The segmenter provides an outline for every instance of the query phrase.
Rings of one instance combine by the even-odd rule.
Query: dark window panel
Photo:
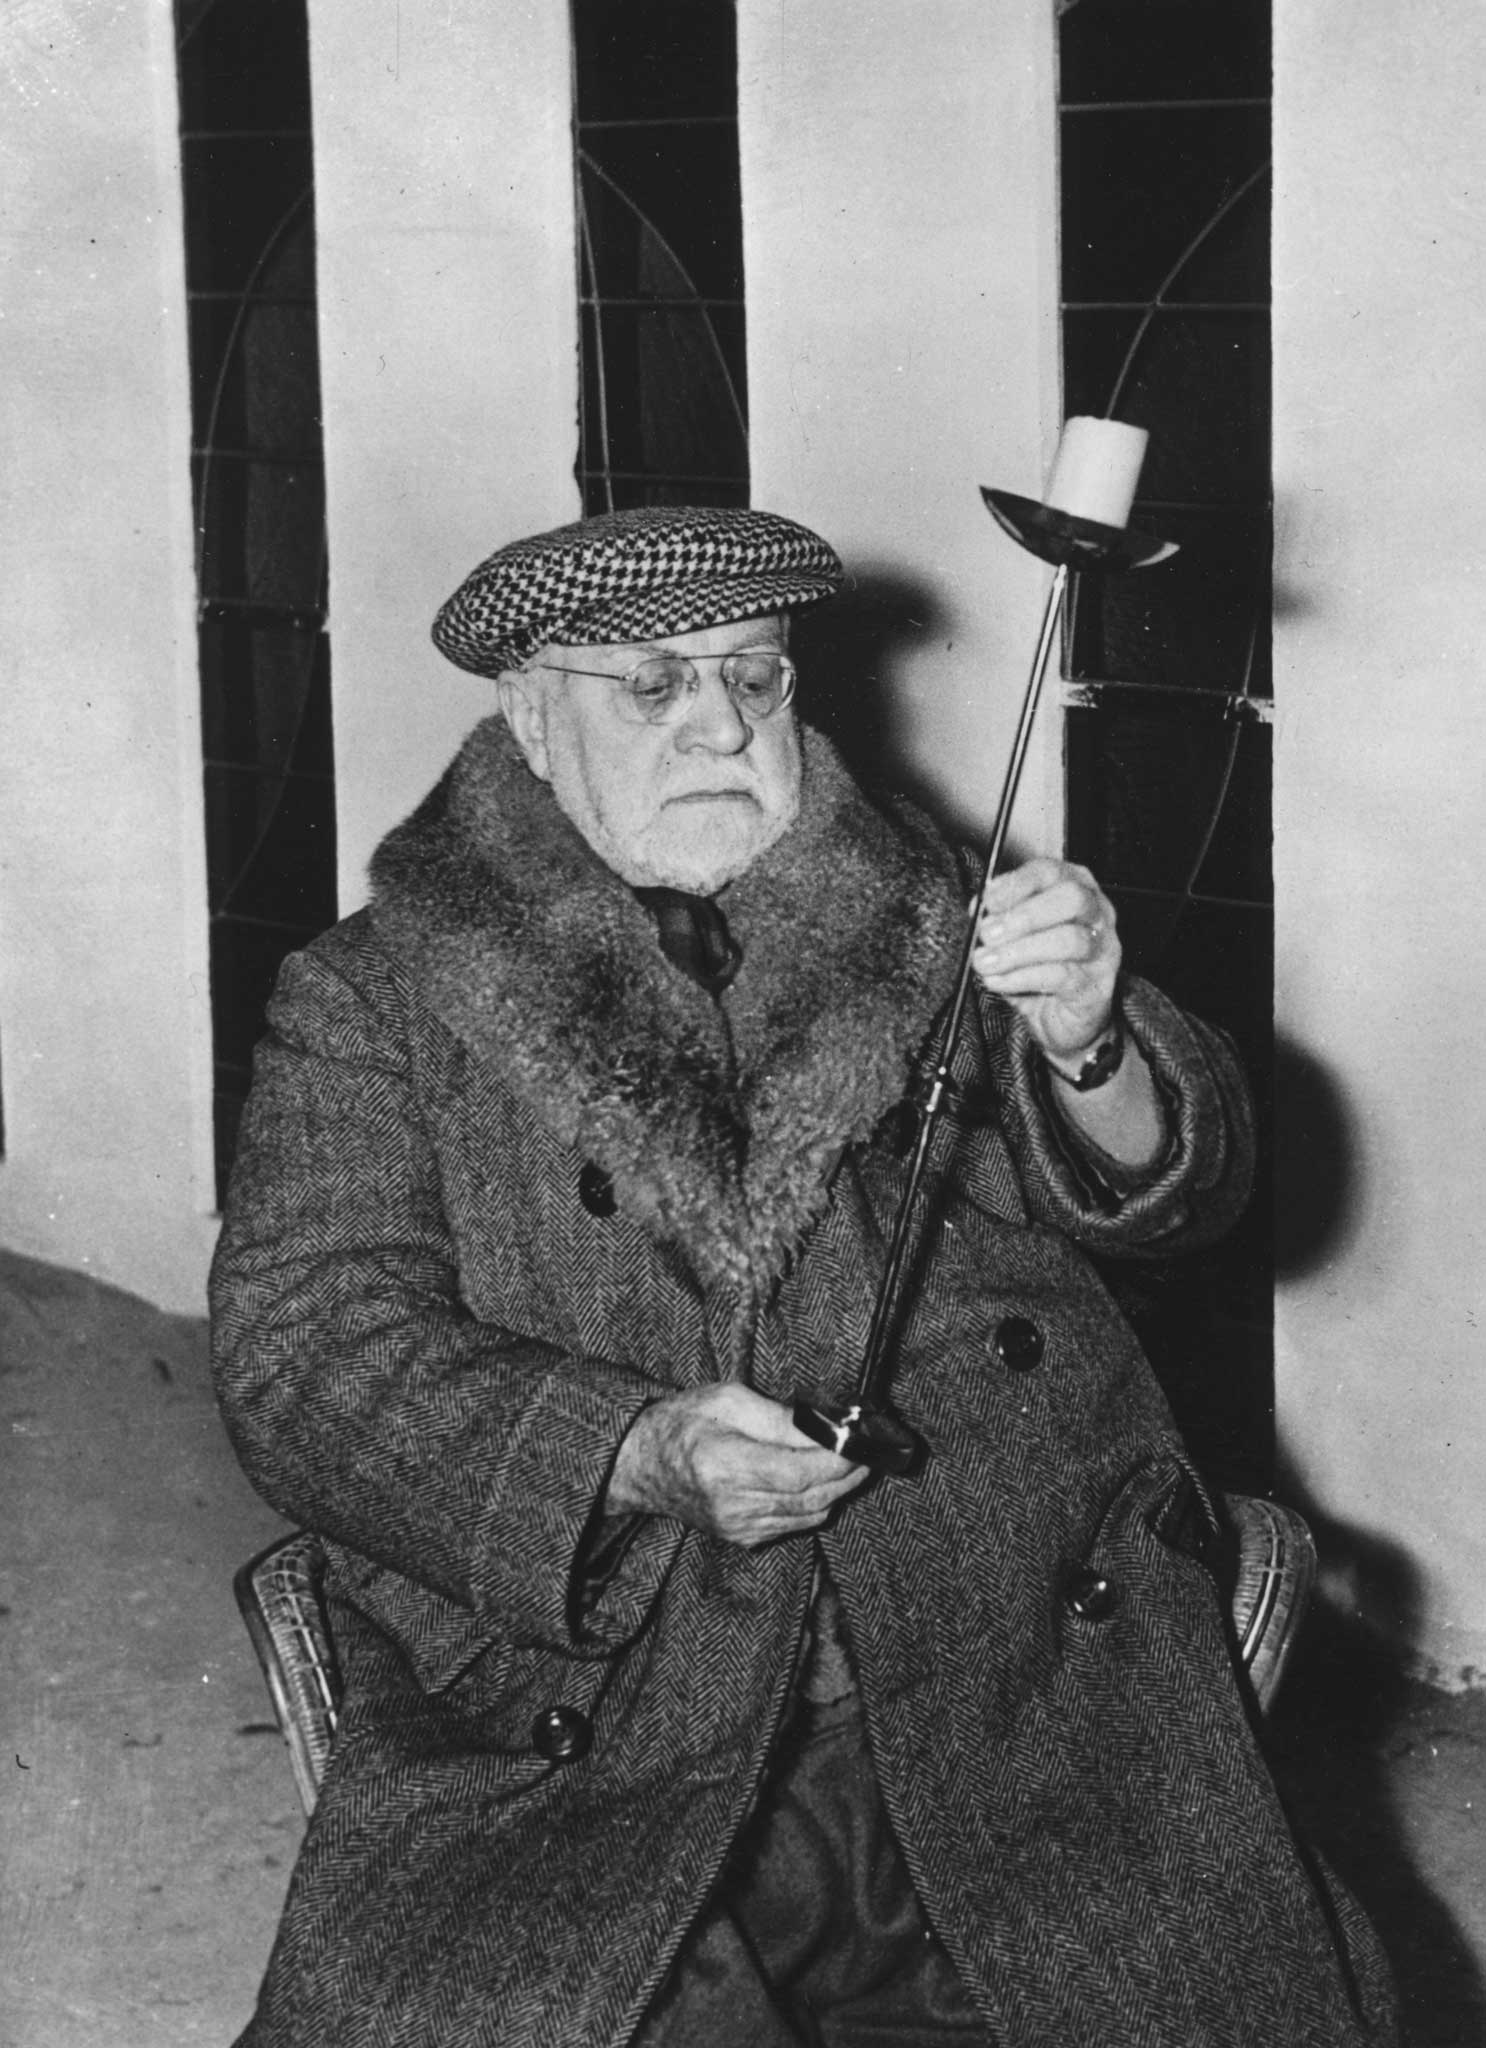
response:
[[[188,306],[189,353],[192,399],[193,437],[197,445],[218,444],[241,448],[247,446],[246,391],[240,348],[241,329],[253,310],[237,297],[191,301]],[[194,473],[199,492],[199,464]]]
[[[746,478],[730,481],[624,476],[607,479],[598,473],[584,473],[580,478],[586,515],[644,505],[745,506],[749,503],[749,483]]]
[[[1151,442],[1141,481],[1142,498],[1178,504],[1268,505],[1270,497],[1270,356],[1268,318],[1264,313],[1159,313],[1144,326],[1134,315],[1069,311],[1064,318],[1065,407],[1068,414],[1107,412],[1150,431]]]
[[[1059,16],[1060,96],[1066,102],[1266,97],[1271,89],[1270,0],[1077,0]]]
[[[256,463],[213,464],[199,512],[200,585],[203,596],[250,599],[259,604],[305,612],[314,610],[322,601],[324,585],[324,480],[318,468]]]
[[[603,450],[613,471],[656,475],[747,479],[748,457],[745,420],[743,314],[736,308],[586,308],[583,317],[583,464],[590,472],[604,468]]]
[[[1179,298],[1263,301],[1269,292],[1267,201],[1260,185],[1213,224],[1223,206],[1267,162],[1270,146],[1267,108],[1065,114],[1061,125],[1063,296],[1070,301],[1147,301],[1178,271],[1168,290]]]
[[[1273,1227],[1271,1201],[1273,1145],[1272,1070],[1273,946],[1269,913],[1112,889],[1128,963],[1194,1013],[1230,1033],[1253,1092],[1258,1153],[1254,1193],[1240,1220],[1220,1242],[1206,1250],[1155,1263],[1108,1261],[1101,1270],[1150,1358],[1194,1456],[1213,1486],[1264,1492],[1273,1482],[1272,1318]]]
[[[204,751],[209,763],[279,771],[332,775],[328,639],[320,628],[254,624],[229,616],[209,620],[200,629]]]
[[[1104,106],[1062,117],[1065,409],[1130,419],[1153,436],[1134,521],[1177,539],[1183,552],[1156,570],[1081,582],[1066,652],[1076,677],[1140,681],[1145,690],[1100,687],[1091,706],[1067,719],[1069,846],[1099,872],[1119,908],[1126,963],[1232,1034],[1256,1084],[1262,1192],[1271,1181],[1272,937],[1268,904],[1219,903],[1185,895],[1268,896],[1268,730],[1227,710],[1223,692],[1267,693],[1269,557],[1268,116],[1266,107],[1177,108],[1170,101],[1263,99],[1269,91],[1269,0],[1067,0],[1058,10],[1061,101]],[[1110,1262],[1105,1276],[1145,1345],[1194,1453],[1213,1484],[1264,1491],[1273,1481],[1272,1236],[1269,1201],[1261,1191],[1236,1229],[1212,1250],[1164,1262]],[[1176,309],[1143,316],[1157,296]]]
[[[253,1044],[263,1029],[263,1005],[281,958],[335,916],[328,651],[323,625],[326,580],[317,357],[309,69],[304,0],[179,0],[176,11],[194,443],[192,478],[197,517],[207,841],[210,899],[218,1193],[224,1192]]]
[[[191,308],[191,356],[197,445],[193,455],[193,475],[199,488],[205,479],[203,464],[220,456],[229,461],[246,457],[304,463],[320,462],[318,377],[314,353],[294,355],[277,366],[277,383],[297,377],[298,390],[276,394],[255,383],[256,349],[252,363],[243,345],[247,339],[261,343],[293,329],[282,319],[264,320],[266,309],[247,304],[235,308],[216,300]],[[313,322],[313,309],[293,308],[293,312]],[[303,333],[305,320],[297,317],[292,326]]]
[[[737,148],[734,10],[731,0],[698,0],[684,8],[642,0],[574,0],[575,156],[579,206],[581,404],[578,476],[585,511],[675,503],[747,504],[748,480],[741,204]]]
[[[733,0],[586,0],[573,0],[577,115],[582,120],[685,116],[702,118],[736,115],[736,37]]]
[[[214,912],[317,929],[333,923],[336,913],[334,862],[335,825],[333,787],[323,778],[265,774],[248,769],[209,767],[205,770],[207,802],[207,856],[210,905]]]
[[[1094,708],[1070,710],[1066,725],[1070,857],[1087,865],[1104,884],[1180,893],[1192,888],[1201,894],[1264,903],[1270,899],[1270,735],[1268,727],[1230,714],[1214,699],[1108,689]]]
[[[285,956],[301,949],[315,936],[315,930],[271,927],[224,917],[213,920],[210,932],[210,970],[214,1021],[215,1055],[219,1067],[246,1070],[251,1066],[253,1048],[266,1031],[265,1009]]]
[[[1258,1196],[1221,1245],[1183,1257],[1151,1262],[1094,1261],[1123,1314],[1131,1324],[1155,1372],[1194,1460],[1213,1489],[1266,1494],[1273,1485],[1274,1439],[1271,1232]]]
[[[178,0],[177,10],[181,96],[190,127],[212,131],[310,128],[310,92],[305,0],[255,0],[250,8],[220,4],[218,0]]]
[[[257,137],[183,141],[182,145],[189,285],[194,292],[244,289],[260,275],[286,235],[296,226],[310,203],[311,181],[310,147],[308,137]]]
[[[195,432],[198,448],[319,459],[320,401],[314,305],[207,299],[190,306],[190,346]]]
[[[1266,1096],[1273,1053],[1273,918],[1268,908],[1185,900],[1174,895],[1111,886],[1107,891],[1116,907],[1127,970],[1146,976],[1185,1007],[1231,1034],[1255,1094]]]
[[[1178,1258],[1147,1262],[1095,1260],[1111,1293],[1142,1344],[1193,1458],[1213,1489],[1264,1494],[1273,1487],[1274,1461],[1272,1238],[1265,1201],[1257,1193],[1240,1221],[1219,1245]]]
[[[1220,210],[1202,224],[1195,239],[1178,251],[1178,269],[1164,284],[1163,299],[1175,305],[1268,305],[1271,295],[1270,261],[1272,177],[1267,160],[1254,168],[1221,203]]]
[[[1080,578],[1076,586],[1067,672],[1074,678],[1134,682],[1268,698],[1271,693],[1271,522],[1268,513],[1202,512],[1161,506],[1137,508],[1134,521],[1178,543],[1179,553],[1151,569],[1109,576]]]
[[[272,303],[250,306],[244,315],[238,345],[247,386],[244,409],[247,448],[294,456],[309,447],[318,452],[320,445],[320,397],[315,309],[312,305]]]
[[[219,1065],[214,1071],[213,1108],[215,1183],[220,1201],[225,1196],[237,1147],[238,1135],[247,1093],[247,1078],[236,1070]]]
[[[601,296],[696,296],[740,299],[743,291],[741,205],[736,131],[729,125],[584,132],[581,187],[588,247],[594,263],[587,284]]]

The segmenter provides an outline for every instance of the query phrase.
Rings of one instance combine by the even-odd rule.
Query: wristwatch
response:
[[[1054,1074],[1079,1093],[1092,1091],[1107,1083],[1118,1071],[1123,1061],[1126,1043],[1126,1033],[1121,1012],[1116,1008],[1112,1013],[1109,1027],[1104,1035],[1075,1072],[1071,1073],[1053,1064]]]

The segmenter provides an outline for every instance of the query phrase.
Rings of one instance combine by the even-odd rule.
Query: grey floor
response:
[[[292,1780],[229,1589],[233,1567],[283,1527],[241,1479],[211,1407],[203,1327],[72,1274],[0,1252],[0,1390],[6,1463],[0,1475],[3,1741],[0,1745],[0,2048],[224,2048],[246,2021],[302,1827]],[[1276,1717],[1275,1750],[1282,1781],[1311,1833],[1367,1901],[1396,1962],[1419,2048],[1477,2048],[1486,2043],[1486,1863],[1486,1692],[1453,1698],[1403,1683],[1364,1646],[1323,1625],[1312,1627]]]

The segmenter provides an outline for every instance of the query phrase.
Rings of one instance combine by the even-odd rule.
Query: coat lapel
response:
[[[702,1278],[759,1299],[825,1203],[830,1174],[843,1146],[864,1136],[903,1093],[910,1062],[951,982],[964,918],[954,860],[921,817],[878,811],[852,782],[827,741],[806,728],[803,800],[799,823],[719,899],[744,955],[725,1012],[662,956],[648,912],[593,852],[524,763],[498,718],[477,726],[449,772],[417,811],[382,843],[372,863],[374,917],[384,939],[406,963],[430,1007],[557,1137],[610,1172],[621,1207],[688,1255]]]

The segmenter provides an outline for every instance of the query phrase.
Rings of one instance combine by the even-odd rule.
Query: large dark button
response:
[[[591,1160],[583,1165],[579,1175],[578,1190],[582,1205],[596,1218],[607,1218],[615,1213],[616,1203],[611,1176]]]
[[[575,1708],[556,1706],[539,1713],[532,1723],[531,1736],[533,1747],[546,1759],[559,1764],[577,1761],[587,1754],[592,1744],[592,1727],[587,1717]]]
[[[1041,1364],[1045,1350],[1045,1340],[1039,1327],[1026,1317],[1014,1315],[1001,1320],[994,1334],[993,1347],[997,1357],[1007,1369],[1018,1372],[1032,1369]]]
[[[1075,1570],[1068,1579],[1064,1597],[1069,1611],[1081,1619],[1099,1621],[1111,1616],[1118,1603],[1119,1595],[1116,1583],[1088,1565]]]

